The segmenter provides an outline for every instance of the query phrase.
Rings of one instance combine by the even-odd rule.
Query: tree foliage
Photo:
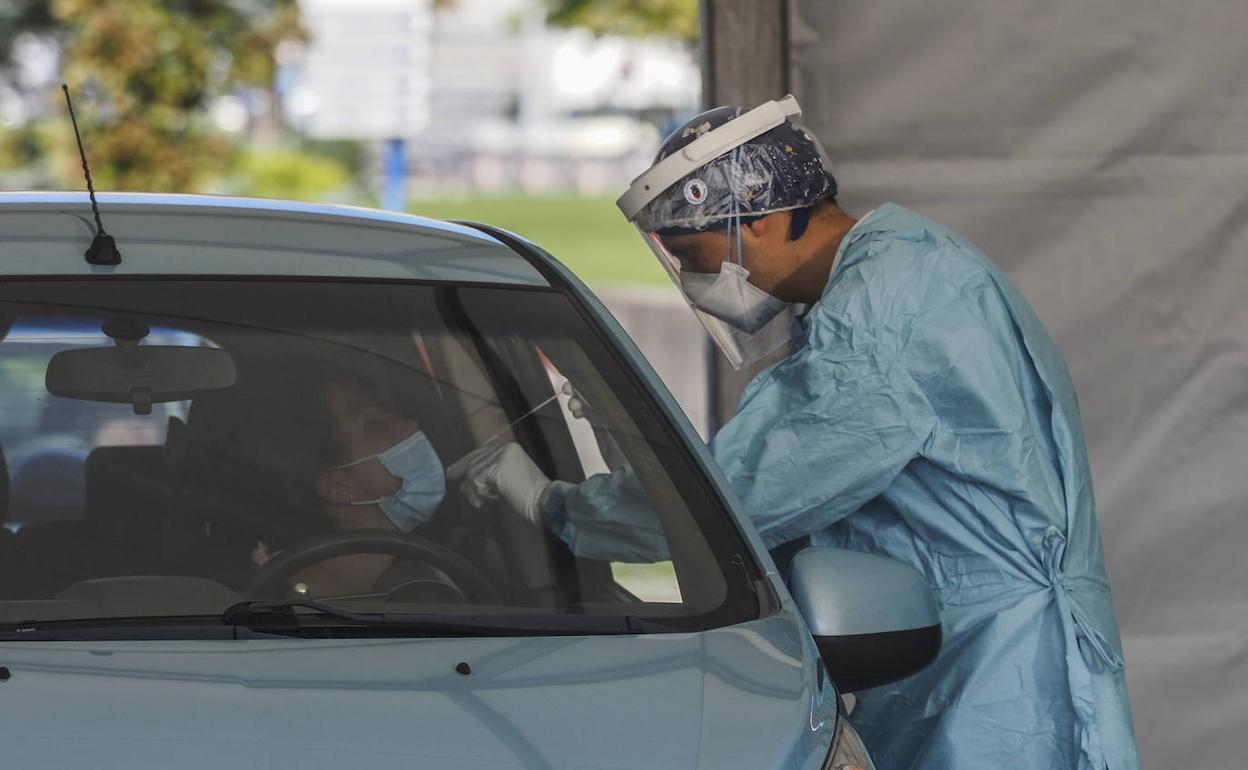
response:
[[[597,34],[619,34],[633,36],[663,35],[676,38],[690,44],[696,43],[699,35],[699,11],[698,0],[545,0],[548,21],[553,25],[585,27]]]
[[[205,111],[211,97],[237,86],[270,87],[276,67],[275,52],[281,40],[302,37],[295,0],[0,0],[0,9],[7,8],[14,19],[27,25],[0,39],[0,62],[10,53],[12,39],[25,30],[54,40],[62,51],[63,76],[74,92],[76,109],[100,188],[160,191],[195,190],[204,177],[217,175],[231,160],[232,147],[212,129]],[[66,160],[55,167],[56,176],[67,181],[75,177],[76,162],[72,134],[58,131],[55,146],[45,149],[52,157]],[[59,90],[49,98],[62,99]]]
[[[352,182],[350,171],[342,162],[322,154],[314,154],[291,147],[273,146],[260,148],[250,148],[243,150],[236,165],[236,177],[228,186],[228,192],[241,195],[298,200],[321,200],[349,188]]]

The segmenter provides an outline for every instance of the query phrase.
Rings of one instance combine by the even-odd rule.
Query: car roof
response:
[[[97,194],[105,230],[115,238],[123,259],[119,266],[92,266],[82,256],[96,231],[87,193],[67,192],[0,192],[0,276],[172,275],[333,277],[550,286],[544,272],[497,238],[470,227],[394,212],[346,206],[218,196],[127,193]]]

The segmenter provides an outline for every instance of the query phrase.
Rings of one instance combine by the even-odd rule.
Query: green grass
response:
[[[615,562],[611,563],[611,568],[615,581],[644,601],[667,602],[681,602],[682,598],[674,567],[671,561],[649,564],[635,564]]]
[[[589,285],[596,287],[615,285],[664,285],[668,280],[665,273],[633,227],[622,216],[611,199],[568,196],[546,196],[538,197],[516,195],[460,199],[424,199],[412,201],[408,208],[413,213],[439,219],[473,220],[510,230],[540,245],[561,261]]]

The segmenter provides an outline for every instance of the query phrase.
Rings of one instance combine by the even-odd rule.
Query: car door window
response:
[[[574,444],[585,478],[619,472],[629,467],[627,459],[609,430],[595,423],[592,405],[544,354],[542,359],[560,408],[560,412]],[[626,591],[646,602],[681,602],[680,586],[671,559],[658,558],[651,561],[609,561],[612,579]]]

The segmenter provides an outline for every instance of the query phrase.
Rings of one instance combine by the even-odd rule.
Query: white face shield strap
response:
[[[627,191],[617,201],[617,205],[628,220],[633,222],[639,212],[659,195],[688,174],[790,119],[800,118],[801,110],[794,96],[788,95],[781,100],[769,101],[710,131],[657,163],[634,180]]]

